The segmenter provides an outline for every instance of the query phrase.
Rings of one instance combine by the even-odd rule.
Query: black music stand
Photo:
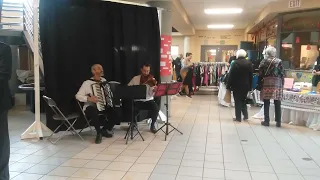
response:
[[[141,134],[137,126],[137,122],[136,121],[134,112],[135,112],[134,104],[134,100],[137,99],[146,99],[146,95],[147,87],[144,85],[137,85],[135,86],[120,86],[116,87],[116,92],[115,94],[116,98],[125,99],[131,100],[132,105],[132,116],[130,124],[125,136],[124,139],[126,139],[126,144],[128,143],[129,137],[129,132],[131,136],[131,140],[139,134],[139,135],[142,139],[144,142],[144,139]],[[134,129],[138,130],[137,131],[137,132],[134,136],[133,133]]]
[[[157,89],[154,96],[157,97],[166,96],[166,103],[164,104],[166,107],[166,112],[167,120],[163,126],[158,129],[156,133],[161,130],[162,131],[165,133],[165,141],[167,140],[167,136],[172,132],[175,130],[179,132],[180,134],[184,134],[180,131],[169,122],[168,96],[171,95],[175,95],[178,93],[179,93],[182,83],[180,82],[168,82],[170,83],[166,83],[157,85]],[[169,126],[173,128],[169,133]],[[166,127],[166,131],[163,130],[164,127]]]

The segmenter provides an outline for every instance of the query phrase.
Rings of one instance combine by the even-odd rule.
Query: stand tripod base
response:
[[[42,139],[44,137],[44,133],[46,133],[46,137],[47,136],[53,133],[52,132],[46,125],[45,125],[41,122],[36,121],[21,135],[21,139],[23,140],[26,139],[30,139],[37,138]]]
[[[130,123],[130,125],[128,129],[124,138],[125,140],[126,138],[126,144],[128,144],[129,137],[129,135],[131,140],[133,140],[139,133],[139,135],[144,142],[144,139],[139,130],[136,123]],[[133,133],[134,129],[138,130],[137,131],[137,132],[134,136]]]
[[[171,132],[176,131],[180,133],[182,135],[184,134],[170,123],[168,122],[166,122],[163,126],[158,129],[156,133],[158,133],[160,130],[165,133],[165,142],[167,139],[167,137]],[[170,132],[169,130],[169,125],[172,129],[173,128]],[[164,127],[166,127],[166,131],[163,130]]]

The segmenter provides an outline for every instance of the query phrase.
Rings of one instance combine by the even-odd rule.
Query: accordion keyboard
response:
[[[96,105],[97,105],[98,112],[99,111],[104,111],[105,109],[106,104],[106,100],[103,88],[102,87],[100,84],[97,83],[92,85],[93,95],[97,97],[98,101]]]

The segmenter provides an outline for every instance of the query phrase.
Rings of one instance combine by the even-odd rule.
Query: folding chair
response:
[[[86,125],[91,129],[89,130],[93,133],[91,134],[94,134],[94,131],[91,126],[90,123],[92,120],[87,118],[87,117],[83,109],[83,106],[80,101],[77,100],[78,105],[84,118],[86,122],[86,123],[83,128],[79,131],[79,135],[86,127]]]
[[[94,129],[92,129],[91,124],[90,124],[92,120],[93,119],[88,119],[88,117],[87,117],[83,108],[83,106],[81,102],[77,100],[77,102],[83,116],[84,116],[86,123],[83,128],[79,131],[79,135],[87,126],[91,129],[90,130],[94,136]],[[108,121],[107,116],[105,114],[101,113],[97,114],[100,116],[98,117],[103,117],[105,121]]]
[[[66,132],[70,131],[73,135],[77,134],[80,138],[82,141],[83,139],[73,126],[80,116],[79,114],[75,113],[65,116],[57,106],[54,100],[53,101],[50,97],[44,96],[43,97],[44,99],[48,105],[53,111],[55,115],[51,116],[53,117],[53,120],[60,121],[61,121],[61,123],[53,132],[47,139],[48,140],[53,144],[55,144],[64,136]],[[66,126],[67,128],[58,138],[56,141],[51,141],[50,139],[59,129],[62,125]],[[70,121],[72,121],[73,120],[72,124]]]

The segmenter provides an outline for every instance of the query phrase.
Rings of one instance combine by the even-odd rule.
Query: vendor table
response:
[[[311,93],[303,94],[298,92],[284,91],[284,93],[282,103],[282,121],[283,123],[287,123],[295,125],[304,125],[314,130],[320,130],[320,95],[318,94],[309,94]],[[274,114],[274,108],[270,108],[270,114]],[[274,118],[271,119],[274,120]]]

